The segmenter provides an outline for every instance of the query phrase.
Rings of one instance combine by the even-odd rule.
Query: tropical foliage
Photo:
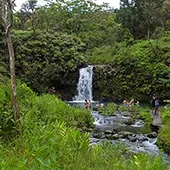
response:
[[[74,91],[76,87],[78,76],[78,68],[82,67],[87,61],[83,53],[85,50],[85,46],[80,39],[74,36],[62,33],[55,33],[54,31],[50,32],[43,32],[33,33],[35,37],[32,37],[32,32],[24,31],[14,31],[14,44],[16,47],[16,56],[17,64],[16,62],[17,75],[25,82],[36,91],[40,93],[44,92],[48,92],[48,89],[52,87],[56,87],[56,90],[64,96],[67,96],[66,91],[72,96],[74,96]],[[70,89],[70,93],[68,90],[66,89]]]
[[[106,142],[101,145],[90,145],[90,135],[87,133],[83,133],[77,129],[83,126],[90,127],[92,124],[92,119],[89,111],[83,109],[73,108],[67,105],[53,95],[49,95],[36,96],[26,84],[18,83],[18,90],[20,98],[20,108],[22,112],[20,127],[17,127],[17,133],[15,133],[15,136],[7,134],[4,128],[1,128],[1,140],[0,145],[1,149],[0,158],[0,165],[1,169],[59,169],[68,170],[77,169],[75,170],[84,169],[115,169],[129,169],[127,170],[139,169],[164,170],[168,168],[160,157],[154,157],[143,154],[134,154],[129,152],[126,147],[120,144],[113,145],[108,142]],[[10,105],[6,105],[11,100],[5,101],[6,97],[4,91],[6,88],[0,86],[1,103],[3,100],[5,105],[4,110],[10,114]],[[1,118],[1,125],[9,119],[12,123],[13,117],[3,117],[3,121]],[[13,129],[12,134],[16,131],[15,127],[11,126],[8,121],[8,125],[3,125],[7,128]]]
[[[121,100],[121,101],[125,98],[130,99],[131,97],[144,102],[149,102],[151,95],[155,94],[159,96],[160,98],[165,99],[169,97],[169,93],[166,92],[169,91],[169,65],[168,48],[167,41],[169,38],[169,31],[159,40],[158,44],[156,39],[152,41],[152,49],[150,42],[146,40],[134,41],[132,45],[125,45],[124,43],[120,43],[112,47],[108,47],[99,48],[95,49],[89,59],[92,63],[101,64],[106,63],[106,65],[101,67],[97,67],[95,71],[94,80],[94,91],[97,91],[98,88],[99,90],[97,95],[101,96],[105,98],[111,98],[113,97],[117,100]]]
[[[169,122],[170,124],[170,107],[168,103],[166,107],[167,108],[162,109],[161,113],[161,117],[164,124],[165,125],[161,128],[158,138],[158,142],[157,142],[159,146],[160,147],[164,149],[167,153],[170,153],[170,148],[169,150],[170,144],[170,138],[169,133],[170,127]],[[169,104],[169,99],[168,102]]]
[[[170,5],[170,1],[156,0],[134,0],[130,1],[124,0],[120,0],[120,9],[113,9],[108,4],[98,5],[92,1],[80,0],[73,0],[69,1],[63,0],[47,1],[46,6],[38,6],[36,0],[29,0],[23,4],[21,10],[14,13],[14,24],[12,32],[12,38],[16,55],[17,90],[20,109],[20,125],[14,123],[10,84],[9,79],[9,58],[7,50],[7,45],[5,41],[5,32],[2,26],[2,22],[0,19],[0,85],[0,133],[1,139],[0,146],[1,150],[0,155],[0,165],[1,169],[58,169],[67,170],[99,169],[97,170],[124,169],[129,170],[136,169],[141,170],[146,169],[163,170],[168,169],[160,157],[154,157],[143,154],[135,154],[131,153],[123,146],[118,145],[114,146],[108,143],[91,146],[88,133],[81,133],[82,129],[91,127],[93,120],[89,111],[71,107],[59,99],[69,100],[75,95],[78,78],[78,69],[89,64],[97,65],[94,68],[93,90],[94,99],[113,101],[121,101],[125,99],[129,100],[133,98],[147,104],[150,101],[151,95],[155,94],[159,96],[161,100],[170,99],[170,48],[169,44],[170,36],[170,17],[169,13]],[[158,138],[158,142],[159,146],[169,153],[170,144],[169,129],[169,107],[161,111],[163,123],[165,123],[165,127],[161,129]],[[104,114],[113,114],[118,107],[113,103],[105,107]],[[142,109],[140,116],[148,124],[152,121],[148,111]],[[46,94],[51,87],[55,87],[54,95]],[[134,107],[132,113],[137,113],[139,109]],[[125,110],[122,105],[119,110]]]

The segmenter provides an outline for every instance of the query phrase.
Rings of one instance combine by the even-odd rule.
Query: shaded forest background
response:
[[[124,98],[129,98],[134,97],[146,103],[154,93],[162,99],[169,99],[170,95],[170,23],[170,2],[162,0],[120,0],[120,9],[113,9],[108,4],[98,5],[91,1],[79,0],[63,1],[65,0],[47,1],[47,5],[39,7],[36,0],[30,0],[23,4],[20,11],[15,12],[14,17],[14,24],[12,34],[16,57],[16,70],[17,78],[26,83],[38,94],[46,93],[51,87],[55,87],[57,95],[64,100],[70,100],[76,93],[76,87],[78,79],[78,69],[89,64],[97,65],[94,69],[94,79],[93,83],[94,99],[115,99],[120,101]],[[0,78],[2,83],[7,82],[9,75],[9,58],[5,40],[3,27],[1,25],[0,30]]]

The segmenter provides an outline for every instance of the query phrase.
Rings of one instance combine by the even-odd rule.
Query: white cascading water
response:
[[[84,101],[85,99],[90,100],[92,100],[93,96],[92,98],[92,86],[93,70],[93,66],[89,65],[88,67],[82,68],[79,70],[79,79],[77,87],[77,91],[78,93],[76,97],[75,95],[75,100],[78,101]]]

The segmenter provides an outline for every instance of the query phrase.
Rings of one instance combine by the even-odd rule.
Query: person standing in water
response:
[[[86,98],[85,101],[85,108],[88,109],[89,109],[89,104]]]
[[[129,103],[125,100],[123,100],[123,104],[125,108],[127,107],[127,103]]]

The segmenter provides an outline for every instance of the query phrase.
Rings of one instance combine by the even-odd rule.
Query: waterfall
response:
[[[92,82],[93,70],[93,66],[89,65],[88,67],[82,68],[79,70],[79,79],[77,87],[77,92],[79,93],[75,96],[75,100],[78,101],[84,101],[85,99],[90,100],[92,100],[93,96],[92,98]]]

